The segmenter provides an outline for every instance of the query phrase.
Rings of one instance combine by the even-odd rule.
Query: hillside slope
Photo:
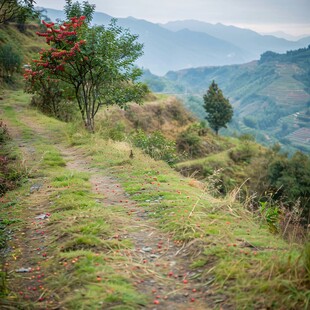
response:
[[[153,160],[125,142],[114,142],[102,139],[100,133],[91,135],[80,128],[44,116],[28,107],[29,97],[19,91],[3,93],[1,117],[6,119],[12,136],[16,139],[17,146],[29,172],[29,178],[22,188],[1,198],[2,207],[0,213],[5,233],[9,233],[6,251],[2,252],[2,274],[7,274],[7,286],[0,291],[3,297],[0,302],[2,307],[55,309],[60,308],[79,309],[83,307],[119,309],[160,309],[218,309],[219,304],[222,308],[280,308],[293,309],[305,307],[309,301],[303,275],[305,271],[298,247],[291,247],[282,240],[271,235],[263,223],[259,223],[231,197],[224,199],[215,198],[195,180],[182,177],[162,162]],[[129,159],[130,149],[134,150],[135,158]]]
[[[231,126],[231,130],[237,130],[244,133],[249,133],[255,136],[257,140],[269,145],[276,142],[280,142],[289,149],[298,149],[308,152],[310,148],[310,142],[308,138],[310,133],[309,123],[310,82],[309,78],[310,66],[310,48],[306,48],[281,54],[269,52],[262,55],[261,60],[241,65],[217,67],[206,67],[196,68],[174,72],[168,72],[164,79],[153,76],[149,74],[145,75],[145,80],[158,91],[163,92],[177,93],[185,97],[186,105],[199,116],[203,118],[204,112],[202,105],[202,96],[206,91],[212,80],[216,81],[234,107],[234,117]]]
[[[38,53],[42,47],[46,45],[45,40],[37,36],[35,32],[39,30],[39,26],[34,24],[25,25],[25,32],[20,32],[17,27],[17,25],[11,24],[0,24],[0,44],[9,44],[13,47],[13,51],[21,55],[23,63],[26,63],[30,61],[34,55]]]

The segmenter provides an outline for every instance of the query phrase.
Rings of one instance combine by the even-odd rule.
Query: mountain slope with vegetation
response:
[[[206,67],[196,68],[167,73],[163,79],[146,72],[144,80],[148,82],[152,89],[159,92],[167,92],[180,94],[184,98],[187,106],[198,115],[203,117],[204,113],[202,106],[202,97],[213,80],[217,82],[234,107],[234,117],[231,126],[231,133],[235,130],[244,133],[252,134],[258,141],[270,145],[276,142],[281,142],[289,151],[298,149],[306,152],[310,151],[309,138],[309,119],[310,85],[309,78],[310,62],[310,47],[288,52],[284,54],[278,54],[271,52],[264,53],[260,60],[246,64],[220,67]]]

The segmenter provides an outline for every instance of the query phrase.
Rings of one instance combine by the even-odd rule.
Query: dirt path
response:
[[[103,204],[111,208],[122,205],[126,210],[127,214],[131,217],[132,227],[131,231],[123,231],[120,227],[119,232],[114,238],[121,239],[125,238],[132,240],[134,244],[134,249],[122,251],[122,254],[128,257],[132,265],[124,267],[128,270],[131,270],[131,275],[134,276],[136,285],[141,292],[153,296],[154,301],[154,306],[146,307],[150,309],[208,309],[199,300],[202,296],[202,288],[200,283],[190,280],[195,274],[189,271],[186,260],[186,249],[175,245],[168,234],[164,234],[158,229],[155,221],[149,220],[145,210],[137,205],[135,201],[132,201],[124,191],[116,179],[112,176],[101,176],[94,168],[89,168],[90,165],[87,158],[81,158],[77,151],[72,152],[72,149],[62,150],[67,162],[68,169],[91,173],[90,180],[92,184],[94,192],[104,195]],[[145,274],[149,277],[145,280],[140,279],[145,279]]]
[[[170,310],[181,309],[209,309],[207,302],[208,289],[195,280],[195,274],[189,267],[187,248],[173,242],[170,235],[162,232],[158,228],[155,219],[150,219],[144,209],[138,206],[123,189],[115,176],[103,174],[97,169],[91,167],[91,158],[87,157],[79,150],[73,147],[68,147],[50,138],[66,162],[66,168],[73,171],[86,172],[91,174],[90,180],[93,192],[103,197],[100,201],[105,207],[112,208],[122,206],[130,219],[130,229],[124,227],[120,222],[117,228],[118,233],[113,237],[119,240],[124,239],[130,239],[134,245],[132,249],[120,250],[122,255],[127,257],[129,264],[118,266],[121,272],[129,274],[138,290],[143,294],[150,296],[150,303],[144,309],[165,309]],[[14,292],[23,296],[25,300],[39,301],[45,297],[43,282],[45,276],[42,262],[53,258],[48,256],[48,247],[51,241],[48,235],[49,207],[49,196],[52,192],[44,183],[44,179],[37,179],[33,185],[28,201],[23,220],[27,223],[24,230],[14,233],[14,248],[9,249],[9,256],[14,258],[7,260],[6,267],[10,278],[11,288]],[[17,129],[12,129],[11,133],[18,143],[28,164],[33,165],[36,159],[31,141],[23,141]],[[49,137],[49,132],[26,116],[21,114],[21,120],[27,127],[31,128],[36,135]],[[51,296],[44,302],[48,309],[55,309],[59,307]],[[4,305],[9,309],[14,309],[14,306]],[[15,249],[19,249],[17,255]]]
[[[22,194],[22,197],[17,197],[23,201],[23,211],[19,219],[23,224],[16,227],[13,231],[9,231],[8,246],[1,254],[5,260],[3,271],[7,273],[9,294],[6,299],[0,300],[0,309],[33,309],[33,301],[41,305],[42,300],[49,309],[57,309],[58,305],[51,294],[46,300],[46,290],[44,284],[46,275],[44,263],[53,258],[46,255],[51,241],[49,235],[49,214],[50,204],[49,197],[52,191],[45,183],[45,177],[38,177],[29,181],[31,184],[30,190]],[[23,138],[21,130],[7,121],[10,136],[17,145],[22,155],[23,160],[22,165],[30,174],[37,168],[37,164],[40,159],[37,155],[35,147],[32,140],[29,141]],[[16,215],[13,203],[8,212],[8,216],[13,219]],[[38,305],[38,310],[42,307]]]

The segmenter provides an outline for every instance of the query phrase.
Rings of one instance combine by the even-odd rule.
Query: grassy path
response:
[[[20,189],[2,198],[1,219],[11,220],[6,229],[9,236],[6,249],[2,252],[3,268],[8,280],[7,295],[0,302],[2,309],[214,309],[255,309],[270,308],[278,309],[285,305],[287,310],[307,306],[310,296],[305,284],[297,276],[301,270],[298,248],[290,246],[253,221],[252,215],[245,211],[230,196],[225,200],[215,199],[201,189],[194,180],[183,178],[162,162],[156,162],[134,148],[134,159],[129,158],[131,146],[124,142],[104,141],[99,134],[89,135],[76,127],[65,124],[39,114],[27,107],[28,97],[20,92],[5,94],[2,116],[8,124],[29,175],[29,181]]]
[[[129,288],[119,286],[118,290],[111,288],[111,302],[101,303],[112,308],[118,304],[135,308],[140,307],[154,309],[190,309],[195,301],[195,309],[206,309],[205,301],[199,300],[201,296],[200,282],[188,280],[193,273],[189,269],[188,262],[179,255],[184,249],[174,243],[170,234],[162,232],[158,227],[156,219],[149,218],[145,209],[129,198],[115,176],[103,174],[96,166],[92,167],[90,156],[86,156],[80,149],[68,146],[35,118],[32,113],[27,114],[27,108],[16,104],[14,108],[16,112],[10,111],[11,115],[19,115],[8,120],[12,138],[18,143],[24,161],[30,169],[37,168],[36,174],[31,182],[30,190],[26,189],[25,197],[21,202],[23,210],[16,210],[16,216],[21,216],[22,222],[17,229],[11,242],[11,249],[8,253],[5,265],[9,276],[10,296],[4,304],[7,308],[19,306],[29,308],[42,306],[51,308],[60,307],[77,308],[88,307],[96,309],[96,305],[86,296],[81,296],[67,303],[63,290],[73,282],[64,279],[66,273],[86,255],[90,255],[86,250],[95,251],[94,255],[100,258],[103,245],[105,260],[111,262],[114,273],[111,282],[124,281],[129,283],[125,286],[132,286],[132,301],[127,301],[124,292]],[[63,203],[68,200],[80,204],[74,197],[79,189],[74,187],[76,182],[82,182],[93,201],[88,203],[96,204],[95,210],[87,210],[90,214],[76,210],[75,214],[66,215],[72,207]],[[97,272],[93,272],[96,286],[100,287],[100,282],[107,279],[98,262]],[[67,190],[69,195],[56,209],[52,207],[56,199]],[[58,250],[56,244],[61,239],[63,257],[57,262]],[[51,268],[55,269],[55,264],[66,267],[64,271],[56,271],[51,274]],[[90,261],[81,262],[80,269],[89,268]],[[85,295],[91,294],[95,287],[90,287],[86,290]],[[108,230],[102,240],[98,238],[104,229]],[[104,208],[104,212],[94,215],[98,208]],[[72,259],[65,254],[77,252]],[[64,224],[68,229],[58,228]],[[85,225],[80,223],[86,218]],[[18,127],[13,121],[18,121]],[[93,225],[94,217],[97,223]],[[25,136],[26,131],[30,137]],[[81,230],[87,232],[81,234]]]
[[[91,166],[91,157],[85,155],[78,148],[66,147],[62,144],[56,142],[56,147],[65,160],[67,169],[72,173],[89,173],[89,180],[93,194],[98,195],[97,202],[114,213],[113,226],[117,227],[113,239],[120,241],[124,240],[132,244],[132,248],[117,249],[117,253],[127,259],[118,265],[118,273],[127,275],[135,279],[134,283],[139,292],[151,296],[158,309],[190,309],[194,301],[196,309],[206,309],[207,306],[200,302],[201,292],[201,285],[199,281],[190,281],[189,278],[195,273],[190,271],[188,262],[183,260],[179,254],[185,252],[183,247],[177,246],[170,235],[159,230],[157,220],[149,218],[145,209],[129,198],[130,195],[126,193],[117,179],[111,174],[102,175],[99,169]],[[50,136],[50,132],[35,124],[29,119],[22,117],[23,122],[38,134],[45,137]],[[192,282],[190,287],[185,284]]]

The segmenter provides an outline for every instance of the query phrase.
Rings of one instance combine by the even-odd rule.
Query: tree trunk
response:
[[[85,121],[85,126],[87,130],[91,133],[94,133],[94,118],[88,117]]]

